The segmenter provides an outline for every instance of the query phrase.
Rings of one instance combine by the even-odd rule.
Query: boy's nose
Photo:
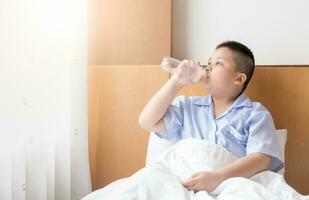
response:
[[[207,73],[211,72],[212,68],[211,69],[211,65],[207,65],[205,68],[206,73]]]

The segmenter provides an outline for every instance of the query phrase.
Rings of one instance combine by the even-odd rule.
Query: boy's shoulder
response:
[[[243,94],[241,96],[236,99],[234,103],[234,107],[243,108],[243,109],[248,111],[253,115],[257,113],[261,113],[262,112],[266,114],[270,113],[268,109],[264,106],[262,102],[258,101],[252,101],[247,95]],[[239,109],[239,111],[242,111],[242,109]]]

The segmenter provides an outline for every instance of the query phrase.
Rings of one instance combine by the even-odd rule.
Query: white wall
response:
[[[76,194],[86,194],[90,188],[79,188],[78,181],[90,175],[80,171],[87,172],[88,155],[87,142],[87,33],[86,19],[87,0],[0,0],[0,7],[0,155],[0,199],[26,199],[37,200],[50,199],[65,200],[82,198]],[[83,161],[84,165],[80,165]]]
[[[248,46],[254,53],[257,65],[270,65],[309,64],[309,14],[308,10],[309,6],[309,1],[305,0],[261,0],[257,1],[235,0],[173,0],[173,30],[172,53],[174,57],[182,59],[189,58],[199,60],[205,63],[213,51],[216,45],[226,40],[236,40],[241,42]]]

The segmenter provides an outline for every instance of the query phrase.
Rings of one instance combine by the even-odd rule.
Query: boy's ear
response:
[[[239,73],[236,78],[234,82],[234,84],[239,85],[239,86],[244,84],[247,78],[246,74],[244,73]]]

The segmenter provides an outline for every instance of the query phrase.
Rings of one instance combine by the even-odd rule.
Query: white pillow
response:
[[[287,129],[277,129],[276,132],[278,137],[279,143],[281,147],[283,158],[284,163],[285,161],[285,149],[287,138]],[[285,167],[283,167],[278,173],[282,174],[283,176],[285,172]]]
[[[178,141],[160,139],[156,134],[151,132],[148,143],[146,159],[146,166],[156,161],[162,153]],[[276,131],[279,141],[282,151],[283,158],[284,160],[285,150],[285,146],[287,138],[287,130],[285,129],[277,129]],[[285,170],[284,168],[277,173],[284,174]]]
[[[147,149],[146,160],[146,166],[156,161],[162,153],[177,142],[177,141],[162,139],[158,137],[155,133],[151,132],[149,137]]]

